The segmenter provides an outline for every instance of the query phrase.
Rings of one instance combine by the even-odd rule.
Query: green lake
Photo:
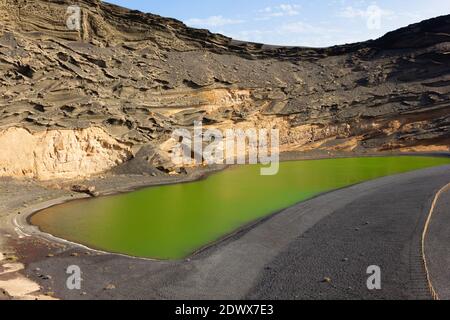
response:
[[[260,165],[237,166],[212,175],[203,180],[189,183],[152,187],[125,194],[82,200],[76,200],[40,211],[31,217],[31,223],[47,233],[100,250],[140,257],[160,259],[180,259],[252,222],[324,192],[384,176],[435,166],[450,164],[450,158],[402,156],[404,157],[391,157],[335,159],[281,162],[279,173],[273,176],[260,176]]]

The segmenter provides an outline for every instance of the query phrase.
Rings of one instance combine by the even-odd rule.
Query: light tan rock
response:
[[[0,280],[0,288],[4,289],[10,296],[19,298],[30,294],[36,292],[40,290],[40,288],[38,284],[23,276],[19,275],[18,277],[12,280]]]
[[[3,265],[2,264],[3,271],[0,271],[0,275],[4,275],[4,274],[16,272],[21,270],[25,268],[24,267],[23,264],[19,263],[8,263]]]
[[[71,179],[80,178],[103,172],[120,164],[132,156],[129,146],[119,142],[110,136],[101,128],[91,128],[76,130],[54,130],[32,133],[25,129],[13,127],[0,132],[0,143],[3,151],[0,155],[0,176],[22,177],[33,178],[40,180],[63,179]]]
[[[447,64],[437,62],[447,61],[450,26],[448,15],[399,30],[377,40],[328,48],[276,47],[236,41],[224,36],[190,28],[178,21],[114,6],[99,0],[76,0],[81,10],[80,31],[67,27],[69,2],[57,0],[1,0],[0,5],[0,128],[16,127],[35,132],[47,129],[46,133],[32,134],[6,131],[5,143],[0,148],[0,175],[46,179],[83,177],[106,170],[127,157],[129,149],[118,142],[129,143],[136,154],[145,147],[151,154],[137,166],[131,164],[120,172],[138,174],[158,170],[168,173],[174,169],[170,162],[171,133],[177,128],[192,130],[195,121],[221,129],[280,129],[280,151],[365,152],[417,150],[448,150],[450,132],[448,105],[450,90]],[[78,128],[103,127],[100,138],[83,137]],[[93,145],[94,152],[86,151],[86,144]],[[60,128],[73,129],[73,133],[63,132]]]

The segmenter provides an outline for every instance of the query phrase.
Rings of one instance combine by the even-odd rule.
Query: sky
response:
[[[192,27],[208,29],[213,32],[220,33],[238,40],[242,40],[277,45],[320,47],[363,41],[377,38],[390,31],[430,18],[450,13],[450,0],[319,0],[315,1],[311,0],[107,0],[107,2],[142,11],[178,19]]]

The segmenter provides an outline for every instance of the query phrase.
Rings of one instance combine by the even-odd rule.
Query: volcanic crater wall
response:
[[[0,7],[0,128],[2,132],[2,161],[0,168],[1,175],[40,177],[73,177],[102,171],[145,151],[148,167],[171,167],[166,151],[160,148],[177,128],[192,129],[194,121],[201,121],[206,128],[260,128],[280,130],[281,150],[307,151],[311,150],[363,152],[392,151],[437,151],[450,150],[450,16],[443,16],[395,31],[377,40],[322,49],[296,47],[288,48],[241,42],[203,30],[192,29],[175,20],[129,10],[94,0],[78,0],[82,13],[81,30],[67,30],[67,8],[73,2],[61,0],[1,0]],[[48,150],[60,150],[51,156],[40,156],[49,152],[36,151],[32,144],[43,143]],[[13,163],[12,159],[21,157],[25,154],[23,166]],[[65,152],[54,144],[62,139]],[[95,145],[94,157],[87,149]],[[23,141],[24,149],[16,141]],[[70,159],[72,153],[79,155]]]
[[[13,127],[8,129],[0,131],[0,144],[4,152],[0,152],[0,176],[8,176],[32,178],[40,180],[65,179],[75,179],[101,173],[118,165],[131,158],[132,154],[129,146],[118,142],[100,128],[93,128],[77,130],[54,130],[31,133],[25,129]]]

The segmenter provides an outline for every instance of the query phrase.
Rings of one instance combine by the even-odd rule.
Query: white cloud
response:
[[[271,7],[267,7],[259,11],[259,13],[261,13],[263,17],[261,18],[266,19],[276,17],[294,16],[299,15],[299,13],[300,5],[292,4],[279,4],[281,5]]]
[[[210,17],[202,19],[198,18],[193,18],[186,21],[186,24],[190,26],[197,27],[218,27],[227,25],[231,25],[243,23],[246,21],[241,20],[225,18],[222,16],[210,16]]]
[[[367,13],[366,10],[357,9],[352,7],[353,6],[348,6],[342,10],[339,14],[340,17],[347,18],[354,18],[358,17],[363,18],[365,17]]]
[[[387,10],[385,10],[374,4],[369,6],[364,10],[351,7],[353,6],[348,6],[337,15],[347,19],[351,19],[360,18],[366,20],[366,24],[368,29],[373,31],[382,29],[382,19],[388,19],[392,20],[395,16],[394,12]]]
[[[351,36],[342,32],[341,30],[324,25],[314,26],[298,20],[297,22],[285,23],[275,26],[271,29],[259,30],[260,29],[246,30],[242,30],[231,35],[234,39],[278,45],[299,46],[321,47],[336,44],[335,42],[344,43],[354,42],[353,39],[347,38]]]
[[[295,33],[317,33],[315,29],[315,28],[310,25],[303,22],[297,21],[299,22],[288,23],[281,26],[280,31],[284,32]]]
[[[364,10],[362,9],[355,8],[351,6],[347,6],[337,15],[341,17],[353,19],[356,18],[368,18],[375,14],[380,14],[378,15],[386,17],[389,16],[394,16],[393,12],[389,10],[385,10],[376,6],[370,6]]]

